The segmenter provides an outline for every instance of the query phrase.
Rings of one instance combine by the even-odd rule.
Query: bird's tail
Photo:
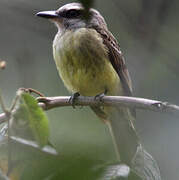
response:
[[[131,161],[135,154],[139,145],[139,140],[133,124],[134,118],[131,112],[128,108],[123,108],[124,107],[117,109],[118,110],[112,112],[108,117],[108,119],[107,123],[111,134],[115,149],[118,159],[119,160],[123,163],[130,165]]]
[[[128,108],[124,107],[116,108],[112,107],[106,107],[102,109],[99,107],[94,107],[93,105],[92,109],[97,115],[97,116],[105,122],[108,126],[114,145],[117,156],[119,161],[126,164],[138,175],[144,179],[157,180],[161,180],[159,167],[158,167],[157,163],[153,157],[146,151],[140,143],[140,142],[133,124],[135,119],[135,115],[134,111]]]
[[[120,162],[129,165],[129,167],[144,179],[157,180],[161,180],[160,171],[156,161],[155,160],[143,147],[140,143],[140,142],[133,124],[135,119],[131,112],[128,108],[121,108],[109,115],[109,121],[107,121],[107,122],[113,141],[117,155]]]

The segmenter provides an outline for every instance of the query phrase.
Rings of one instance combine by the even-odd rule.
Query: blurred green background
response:
[[[175,0],[124,0],[96,0],[94,5],[101,13],[105,18],[109,28],[120,43],[123,52],[132,78],[135,96],[161,100],[179,104],[179,98],[178,94],[179,90],[179,33],[179,1]],[[48,96],[60,96],[69,95],[58,75],[53,59],[52,52],[52,43],[54,36],[57,31],[53,24],[34,16],[38,11],[45,10],[53,10],[66,3],[73,2],[69,0],[4,0],[0,0],[0,58],[7,61],[7,68],[0,72],[0,87],[7,105],[9,105],[16,91],[20,87],[30,87],[38,90]],[[111,138],[107,129],[87,107],[74,109],[70,107],[64,107],[48,111],[48,116],[50,120],[51,136],[51,141],[57,148],[60,154],[69,158],[72,167],[80,163],[81,156],[95,161],[112,162],[115,158]],[[138,111],[137,116],[136,127],[142,142],[147,150],[158,162],[163,180],[174,180],[179,179],[179,175],[178,171],[179,167],[179,117],[175,115],[157,113],[146,111]]]

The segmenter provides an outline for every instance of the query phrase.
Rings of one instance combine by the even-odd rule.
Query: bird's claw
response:
[[[97,94],[94,98],[95,100],[99,99],[99,101],[102,101],[102,98],[106,95],[107,91],[106,89],[103,93]]]
[[[81,93],[77,92],[73,94],[72,95],[69,100],[69,101],[73,108],[75,108],[76,99],[81,95],[79,94]]]

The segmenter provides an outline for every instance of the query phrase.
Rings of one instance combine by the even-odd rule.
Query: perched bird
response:
[[[58,29],[58,31],[53,42],[53,53],[55,62],[60,76],[68,90],[73,93],[78,93],[84,96],[94,96],[102,94],[118,96],[119,95],[132,96],[132,87],[130,77],[119,45],[114,37],[108,29],[105,21],[101,14],[96,10],[91,8],[87,10],[79,3],[71,3],[65,5],[54,11],[44,11],[37,13],[37,16],[46,18],[54,22]],[[137,148],[140,144],[132,121],[135,119],[135,110],[120,106],[121,107],[103,107],[91,106],[92,110],[97,114],[97,116],[108,124],[119,160],[124,163],[130,164],[137,150]],[[87,12],[89,16],[86,16]]]

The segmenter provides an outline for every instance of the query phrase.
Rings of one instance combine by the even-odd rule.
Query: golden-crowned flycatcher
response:
[[[115,95],[113,96],[122,95],[131,96],[132,92],[131,82],[127,68],[119,45],[114,37],[108,29],[105,21],[99,12],[94,9],[89,9],[89,17],[86,18],[85,8],[80,3],[71,3],[63,6],[57,10],[53,11],[45,11],[37,13],[37,16],[46,18],[54,22],[58,29],[58,31],[53,42],[53,54],[57,68],[59,72],[60,76],[68,90],[73,93],[77,92],[84,96],[95,96],[104,93],[107,95]],[[92,109],[100,119],[104,120],[108,124],[118,156],[123,163],[130,164],[139,144],[138,139],[133,124],[134,115],[133,110],[126,107],[94,107],[93,105]]]

